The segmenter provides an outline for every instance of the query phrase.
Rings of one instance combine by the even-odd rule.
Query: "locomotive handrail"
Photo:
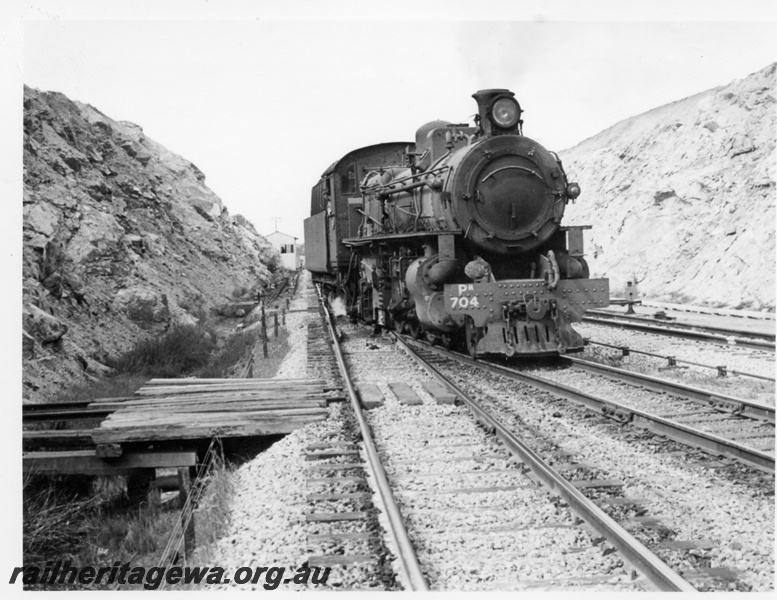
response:
[[[375,184],[368,186],[361,186],[362,191],[374,191],[388,186],[402,183],[406,181],[418,178],[422,176],[427,176],[450,169],[450,165],[445,165],[445,166],[433,168],[423,172],[409,175],[392,181],[386,184]]]

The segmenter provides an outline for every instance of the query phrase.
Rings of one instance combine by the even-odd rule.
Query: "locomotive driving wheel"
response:
[[[467,352],[472,359],[476,358],[477,352],[477,344],[479,340],[479,333],[478,329],[475,325],[473,320],[471,317],[467,317],[465,323],[465,337]]]

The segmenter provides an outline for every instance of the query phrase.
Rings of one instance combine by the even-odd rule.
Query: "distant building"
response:
[[[296,254],[296,237],[277,231],[264,237],[272,244],[272,246],[280,252],[283,267],[290,270],[296,270],[298,266]]]

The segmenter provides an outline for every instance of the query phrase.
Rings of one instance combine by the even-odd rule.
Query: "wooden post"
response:
[[[274,336],[277,340],[279,333],[279,323],[278,314],[276,311],[274,314]]]
[[[151,468],[139,468],[131,472],[127,477],[127,493],[128,501],[134,505],[148,499],[151,488],[151,484],[155,477],[155,469]]]
[[[287,296],[286,301],[286,309],[288,310],[290,306],[290,300]]]
[[[187,559],[191,556],[196,546],[194,517],[193,506],[191,503],[186,507],[187,500],[190,494],[191,484],[190,472],[188,467],[178,468],[179,497],[180,501],[182,525],[184,529],[184,554]]]
[[[267,335],[266,316],[264,304],[262,306],[261,317],[263,336],[263,354],[264,358],[268,358],[268,340]]]
[[[282,313],[282,324],[285,329],[286,327],[286,310],[283,310]]]

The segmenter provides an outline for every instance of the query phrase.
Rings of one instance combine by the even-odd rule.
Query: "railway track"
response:
[[[586,323],[631,330],[658,335],[668,336],[726,346],[735,346],[767,352],[775,352],[775,345],[774,336],[762,336],[741,331],[724,333],[710,327],[688,326],[674,323],[670,324],[661,324],[654,319],[613,314],[602,311],[590,311],[581,319]]]
[[[760,535],[761,529],[740,533],[751,528],[748,517],[732,514],[725,508],[722,514],[718,505],[729,506],[741,492],[724,484],[718,492],[706,491],[713,486],[705,480],[719,481],[714,474],[735,479],[739,484],[748,480],[747,498],[765,497],[766,506],[760,501],[754,501],[759,515],[766,508],[763,532],[768,539],[773,533],[769,513],[769,495],[773,493],[773,474],[762,474],[713,459],[697,451],[680,451],[670,442],[656,443],[653,437],[635,428],[622,429],[619,424],[599,412],[590,419],[562,399],[554,399],[518,384],[507,385],[473,367],[445,358],[443,354],[408,339],[422,359],[468,390],[488,395],[487,405],[507,426],[519,431],[544,458],[574,473],[587,496],[594,499],[628,529],[700,590],[723,589],[750,590],[748,579],[760,577],[771,560],[770,542],[764,542],[755,553],[765,556],[765,563],[745,564],[749,573],[744,580],[738,559],[728,561],[728,543],[742,535]],[[726,515],[715,528],[704,515]],[[585,440],[593,431],[596,439],[589,444]],[[717,526],[728,533],[713,533]],[[645,451],[656,456],[646,459]],[[670,459],[661,459],[665,452]],[[562,404],[569,406],[558,411]]]
[[[343,349],[333,343],[338,363],[365,441],[364,462],[349,462],[335,447],[325,450],[343,461],[341,471],[364,468],[379,490],[376,494],[388,518],[382,525],[390,534],[387,545],[398,559],[401,585],[410,589],[478,589],[693,590],[691,586],[582,493],[577,487],[606,488],[609,482],[567,480],[463,391],[453,388],[453,394],[413,365],[413,361],[384,339],[372,337],[359,329],[345,327],[345,331],[329,331],[332,340],[343,340]],[[475,420],[463,409],[451,403],[455,394],[475,415]],[[558,459],[564,468],[576,473],[577,465]],[[388,392],[375,403],[376,391]],[[377,384],[364,381],[373,378],[378,366]],[[401,381],[389,382],[397,373]]]
[[[586,391],[546,376],[516,370],[509,367],[471,358],[423,343],[424,350],[466,366],[474,367],[515,380],[581,405],[623,424],[631,423],[678,442],[731,458],[769,473],[774,473],[774,408],[766,405],[703,390],[686,385],[573,358],[565,359],[577,370],[592,373],[632,385],[636,385],[662,393],[668,393],[672,396],[656,396],[650,404],[630,403]],[[744,441],[760,440],[761,444],[750,445]]]

